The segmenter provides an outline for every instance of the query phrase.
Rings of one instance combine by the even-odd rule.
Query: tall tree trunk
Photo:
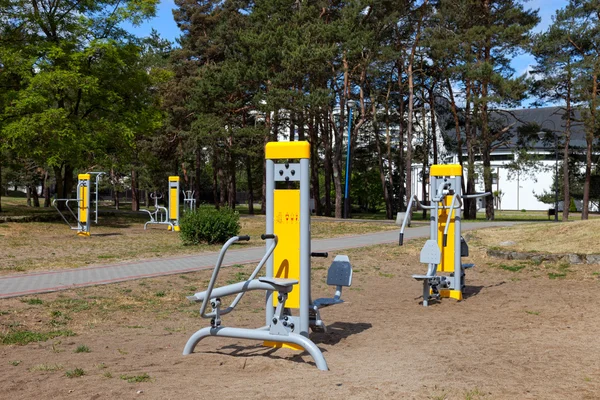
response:
[[[252,179],[252,174],[251,169],[252,161],[250,156],[248,155],[246,158],[246,171],[248,186],[248,211],[249,215],[254,215],[254,199]]]
[[[318,116],[309,114],[307,119],[308,121],[308,129],[311,145],[311,185],[311,192],[316,215],[322,215],[322,209],[320,199],[319,170],[319,163],[318,150],[319,146],[318,133]]]
[[[343,84],[343,90],[339,105],[340,109],[339,118],[339,126],[333,126],[335,135],[333,155],[334,156],[333,165],[333,173],[335,193],[335,218],[342,218],[343,202],[342,171],[342,155],[343,133],[346,122],[345,115],[346,101],[348,97],[349,81],[349,67],[345,52],[342,59],[344,75]],[[333,114],[331,114],[331,120],[334,121]]]
[[[40,207],[39,196],[37,189],[37,185],[36,184],[32,184],[31,187],[31,191],[33,203],[34,208],[35,207]]]
[[[432,133],[432,140],[433,160],[433,164],[438,164],[438,147],[437,138],[435,106],[435,102],[434,89],[435,85],[433,84],[429,89],[430,116],[431,127]]]
[[[213,157],[213,163],[212,161],[213,167],[213,200],[216,210],[220,209],[219,184],[218,169],[219,169],[217,157],[217,154],[214,154]]]
[[[332,161],[333,155],[331,143],[332,135],[332,131],[331,122],[329,118],[329,114],[323,114],[324,121],[321,128],[324,148],[324,172],[325,210],[325,216],[330,217],[332,212],[331,201],[331,181],[333,168]]]
[[[375,139],[380,180],[386,208],[386,219],[392,219],[392,209],[391,204],[386,177],[383,161],[383,157],[380,140],[379,133],[377,118],[377,107],[376,102],[371,101],[372,109],[373,116],[372,123]]]
[[[465,176],[463,164],[463,160],[462,139],[459,118],[452,87],[449,78],[446,78],[446,84],[448,89],[452,114],[454,119],[456,136],[457,140],[457,156],[459,164],[462,168],[462,174],[461,185],[462,193],[466,193],[465,181],[464,176]],[[467,206],[467,202],[465,204],[465,211]],[[466,202],[469,199],[465,199]]]
[[[1,202],[2,196],[3,187],[2,182],[2,166],[1,162],[2,160],[0,158],[0,212],[2,212],[2,200]]]
[[[487,77],[481,82],[481,117],[482,125],[481,129],[482,143],[482,154],[484,173],[484,192],[493,193],[493,184],[491,164],[491,156],[492,138],[489,130],[488,99],[488,94],[489,82]],[[486,220],[494,220],[495,212],[493,202],[489,197],[485,197],[486,211]],[[491,39],[487,36],[484,51],[484,60],[488,65],[492,65],[491,58]],[[490,4],[489,0],[484,0],[484,6],[487,22],[491,27],[490,14]]]
[[[586,132],[586,163],[585,178],[583,192],[583,205],[581,219],[586,220],[588,219],[589,209],[591,174],[592,156],[592,147],[595,129],[597,127],[596,118],[596,101],[598,90],[598,76],[594,70],[592,89],[592,98],[590,110],[590,121],[588,121]]]
[[[413,57],[411,57],[409,62],[407,71],[408,75],[408,89],[409,93],[408,102],[407,128],[406,137],[406,150],[405,161],[406,179],[405,183],[406,197],[407,206],[413,194],[412,191],[412,169],[413,147],[412,148],[413,130],[414,104],[414,92],[413,69]],[[408,213],[412,214],[412,210],[407,210]],[[414,56],[414,52],[411,54]]]
[[[194,184],[193,191],[194,189],[194,198],[197,206],[200,204],[201,181],[202,175],[202,146],[198,145],[196,149],[195,160],[195,174],[196,178]]]
[[[137,176],[137,172],[135,168],[132,168],[131,173],[131,183],[132,197],[131,210],[136,212],[139,211],[140,206],[139,191],[139,185]]]
[[[572,85],[571,84],[571,70],[569,67],[568,72],[568,76],[566,106],[567,120],[566,118],[565,136],[563,156],[563,198],[563,209],[562,220],[567,222],[569,217],[570,197],[569,170],[569,153],[571,130],[572,111],[571,96]]]
[[[49,207],[51,203],[50,196],[49,172],[46,169],[44,173],[43,184],[43,188],[44,206],[45,208]]]

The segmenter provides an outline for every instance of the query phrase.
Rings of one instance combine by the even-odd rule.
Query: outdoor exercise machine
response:
[[[192,190],[182,191],[184,197],[183,204],[183,211],[186,212],[190,212],[195,210],[196,208],[196,200],[194,196],[196,192]]]
[[[77,230],[77,236],[90,236],[91,212],[94,216],[94,222],[98,224],[99,183],[104,172],[86,172],[88,173],[78,175],[78,183],[76,188],[77,198],[73,199],[53,199],[52,204],[71,230]],[[64,203],[65,207],[76,222],[76,225],[72,225],[68,218],[63,213],[57,204]],[[77,216],[69,204],[71,202],[76,202],[77,212]],[[95,198],[93,211],[91,211],[91,199],[94,195]],[[95,190],[92,194],[92,175],[94,178],[94,182]]]
[[[403,245],[404,232],[410,217],[410,211],[414,203],[423,209],[431,210],[430,225],[430,238],[425,244],[420,253],[420,262],[428,265],[427,275],[413,275],[414,280],[423,281],[423,305],[428,307],[429,301],[445,298],[463,299],[463,290],[465,286],[465,270],[473,267],[473,264],[463,264],[461,259],[468,256],[468,244],[461,235],[461,210],[464,199],[484,197],[491,193],[480,193],[468,195],[463,195],[461,191],[462,166],[457,164],[448,165],[432,165],[430,171],[430,184],[431,206],[420,203],[416,196],[411,197],[401,229],[398,244]]]
[[[155,210],[151,211],[147,209],[143,209],[139,210],[149,213],[150,221],[147,221],[144,226],[144,230],[146,230],[148,224],[157,224],[168,225],[168,231],[180,231],[179,222],[179,183],[180,179],[179,176],[169,176],[168,180],[169,184],[168,195],[168,207],[158,206],[158,201],[163,198],[162,194],[155,192],[149,195],[152,200],[154,200],[154,206]]]
[[[227,250],[234,242],[250,240],[249,236],[237,236],[228,240],[221,250],[206,291],[187,297],[194,302],[201,302],[200,315],[211,320],[210,326],[199,330],[190,337],[185,346],[183,354],[190,355],[199,341],[210,336],[237,338],[263,341],[264,346],[278,348],[283,347],[299,350],[304,349],[311,355],[320,370],[328,370],[327,364],[321,351],[309,337],[309,328],[315,331],[326,332],[326,327],[320,316],[319,309],[341,303],[342,287],[351,285],[352,270],[348,257],[343,255],[336,256],[328,271],[327,284],[337,287],[333,298],[311,299],[311,257],[327,257],[327,253],[311,253],[310,230],[310,174],[309,169],[310,147],[308,142],[273,142],[267,144],[265,149],[266,167],[266,233],[260,237],[266,241],[266,252],[248,279],[238,283],[214,288]],[[236,328],[222,326],[221,316],[232,312],[247,291],[262,290],[266,291],[265,308],[265,326],[255,329]],[[222,308],[222,298],[229,295],[237,295],[228,307]],[[256,278],[264,265],[266,265],[265,276]],[[208,304],[213,308],[211,312],[206,311]],[[294,164],[289,160],[300,160]],[[281,188],[276,188],[278,183],[282,184]]]

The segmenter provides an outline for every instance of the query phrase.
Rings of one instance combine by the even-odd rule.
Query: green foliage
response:
[[[569,211],[572,212],[577,212],[577,208],[575,203],[574,198],[571,198],[570,200]]]
[[[88,346],[84,345],[79,345],[75,350],[74,352],[77,353],[90,353],[91,351]]]
[[[4,334],[0,334],[0,341],[2,344],[9,345],[14,344],[21,345],[25,345],[32,342],[39,342],[44,341],[61,336],[73,336],[75,335],[72,331],[68,330],[61,330],[46,332],[36,332],[25,330],[20,331],[15,331]]]
[[[226,208],[218,210],[210,208],[201,208],[195,211],[187,213],[180,221],[180,232],[181,238],[184,244],[189,245],[193,244],[196,245],[203,242],[210,244],[223,243],[231,237],[239,234],[240,229],[239,214],[233,210]]]
[[[146,373],[144,373],[140,375],[122,375],[119,377],[123,380],[125,380],[129,383],[148,382],[152,378]]]
[[[83,369],[79,368],[75,368],[74,370],[67,370],[65,373],[65,375],[69,378],[73,378],[80,377],[85,375],[85,371]]]

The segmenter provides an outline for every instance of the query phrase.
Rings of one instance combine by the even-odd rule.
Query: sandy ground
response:
[[[479,264],[467,274],[467,298],[462,302],[446,299],[427,308],[420,306],[421,284],[411,279],[411,273],[423,273],[426,267],[418,263],[418,242],[404,247],[382,246],[348,251],[354,266],[354,286],[343,293],[346,303],[322,310],[322,317],[329,326],[329,333],[311,335],[324,354],[331,371],[319,372],[308,354],[267,349],[252,341],[209,338],[200,342],[192,356],[180,355],[189,336],[208,322],[197,317],[197,306],[186,303],[185,296],[206,286],[209,271],[37,296],[43,303],[31,304],[19,298],[0,301],[1,333],[17,329],[48,330],[52,327],[70,329],[77,335],[22,345],[1,345],[0,378],[4,399],[153,399],[212,398],[235,399],[272,398],[439,399],[600,399],[600,331],[599,265],[572,266],[523,264],[524,268],[514,273],[506,268],[522,265],[485,258],[483,250],[472,249],[470,260]],[[262,294],[252,292],[235,312],[224,317],[224,326],[259,327],[263,321]],[[333,290],[325,285],[326,261],[316,260],[313,264],[313,296],[331,296]],[[237,281],[252,269],[228,268],[220,281]],[[67,378],[66,373],[79,367],[86,372],[83,377]],[[128,383],[124,377],[147,376],[147,382]],[[89,347],[90,353],[75,353],[80,344]]]

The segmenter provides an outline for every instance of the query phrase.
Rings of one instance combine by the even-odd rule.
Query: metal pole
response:
[[[558,197],[559,199],[558,190],[559,186],[558,185],[558,138],[556,134],[554,132],[555,146],[555,199],[555,213],[554,218],[555,216],[555,222],[558,222]],[[563,211],[564,213],[564,208],[565,206],[563,203]]]
[[[352,117],[354,102],[352,101],[348,101],[349,109],[349,113],[347,135],[347,155],[346,164],[345,185],[344,208],[344,218],[348,219],[349,215],[350,204],[349,193],[349,181],[351,164],[350,160],[351,142],[351,131]]]

